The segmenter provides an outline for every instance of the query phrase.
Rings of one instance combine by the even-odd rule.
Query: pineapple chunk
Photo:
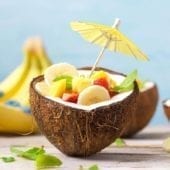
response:
[[[72,81],[72,90],[75,92],[79,93],[83,90],[91,85],[92,85],[92,83],[90,79],[89,78],[81,77],[74,77]]]
[[[61,98],[63,94],[66,90],[66,79],[62,79],[58,81],[57,81],[52,84],[50,88],[50,93],[49,91],[50,95],[51,96],[56,97],[60,97]]]
[[[104,78],[108,78],[108,74],[104,71],[100,70],[101,71],[96,71],[91,77],[91,79],[96,80],[97,79]]]

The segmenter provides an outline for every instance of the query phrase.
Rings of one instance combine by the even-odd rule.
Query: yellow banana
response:
[[[44,71],[47,67],[49,67],[50,64],[51,66],[51,61],[48,57],[47,52],[45,50],[44,44],[43,44],[41,39],[37,37],[38,38],[34,38],[35,45],[37,50],[37,55],[39,59],[41,65],[42,71],[43,73]]]
[[[26,114],[28,113],[23,112],[22,108],[9,106],[5,104],[1,103],[0,104],[0,132],[3,133],[23,134],[29,134],[35,132],[39,131],[38,130],[37,126],[31,114]]]
[[[27,41],[24,45],[24,52],[25,50],[27,54],[29,51],[29,55],[31,56],[35,56],[39,59],[40,63],[40,65],[42,72],[50,65],[51,65],[51,60],[49,59],[47,54],[43,43],[41,39],[42,38],[36,37],[32,37],[34,38],[30,38],[29,41]]]
[[[32,79],[37,76],[41,74],[43,74],[44,71],[51,63],[47,56],[41,40],[37,38],[32,38],[27,41],[26,42],[24,46],[24,51],[25,57],[23,63],[12,73],[0,84],[0,133],[6,133],[25,134],[35,132],[39,131],[38,130],[37,126],[30,112],[29,101],[29,86]]]
[[[35,77],[41,74],[43,72],[38,68],[39,64],[39,60],[38,62],[37,58],[32,58],[31,60],[30,67],[27,69],[29,70],[27,74],[26,76],[25,74],[26,79],[25,80],[22,84],[22,85],[18,90],[10,99],[11,100],[17,101],[23,106],[29,106],[29,87],[30,83],[34,77]]]
[[[12,95],[14,95],[21,86],[23,82],[24,82],[26,77],[24,76],[27,75],[29,66],[30,64],[30,59],[27,57],[25,57],[24,60],[23,64],[22,64],[7,77],[0,85],[0,92],[4,95],[1,95],[0,100],[0,102],[4,102],[9,99]]]

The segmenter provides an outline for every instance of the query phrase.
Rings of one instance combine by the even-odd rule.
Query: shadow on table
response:
[[[133,139],[147,139],[145,140],[149,139],[147,140],[156,139],[164,139],[168,137],[170,137],[170,132],[148,132],[146,133],[140,133],[134,136]]]
[[[88,160],[100,161],[104,161],[107,162],[105,161],[120,162],[142,162],[151,160],[153,161],[155,157],[155,160],[163,161],[167,161],[168,160],[169,162],[170,157],[168,156],[161,157],[163,156],[161,155],[157,155],[150,153],[135,153],[137,154],[133,153],[110,153],[102,152],[97,154],[86,158]]]

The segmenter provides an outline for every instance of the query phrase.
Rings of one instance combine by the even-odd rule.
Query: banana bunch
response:
[[[5,80],[0,83],[0,133],[24,134],[28,134],[37,132],[38,130],[37,126],[31,114],[29,102],[29,85],[33,78],[39,75],[43,74],[44,71],[51,63],[43,46],[43,44],[40,38],[29,38],[25,43],[23,47],[24,57],[24,59],[21,65],[16,68]]]

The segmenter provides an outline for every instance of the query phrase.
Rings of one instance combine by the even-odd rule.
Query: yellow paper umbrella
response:
[[[104,51],[107,49],[112,50],[110,51],[118,52],[122,53],[126,55],[135,57],[136,59],[147,60],[148,60],[148,58],[136,45],[118,30],[118,26],[120,25],[120,19],[116,19],[114,25],[111,27],[103,25],[91,23],[81,22],[71,22],[71,27],[73,30],[78,32],[83,38],[92,43],[99,45],[103,47],[98,56],[94,65],[93,66],[91,73],[92,74],[95,69],[96,66],[100,60],[103,55]]]

